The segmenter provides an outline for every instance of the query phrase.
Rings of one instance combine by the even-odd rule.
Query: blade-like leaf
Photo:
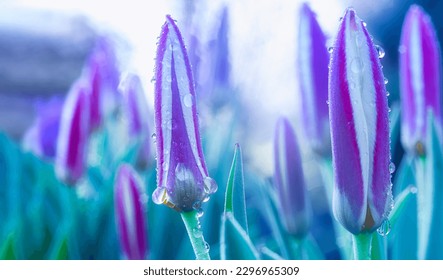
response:
[[[227,213],[222,216],[221,237],[220,244],[221,256],[221,260],[255,260],[259,259],[259,255],[248,235],[231,213]]]
[[[415,187],[416,183],[414,172],[413,159],[409,155],[405,155],[402,160],[397,171],[397,175],[394,182],[394,193],[395,199],[394,208],[389,217],[392,227],[392,231],[388,236],[392,248],[391,251],[393,259],[417,259],[417,196],[412,194],[418,189]]]
[[[428,116],[427,142],[426,146],[428,150],[426,151],[425,174],[425,182],[428,193],[425,193],[424,203],[431,207],[430,212],[430,218],[429,225],[425,225],[424,230],[430,230],[422,234],[427,237],[426,238],[427,243],[425,252],[422,256],[426,259],[443,259],[443,239],[441,238],[443,235],[443,205],[441,202],[443,195],[443,159],[442,142],[437,130],[437,125],[431,112]],[[418,217],[422,218],[422,214]]]
[[[229,212],[232,213],[235,218],[239,223],[242,228],[248,233],[246,210],[245,200],[244,181],[243,170],[242,155],[240,145],[236,143],[235,148],[234,156],[229,175],[227,185],[225,197],[225,214]]]

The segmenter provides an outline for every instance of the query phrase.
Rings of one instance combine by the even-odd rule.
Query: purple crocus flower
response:
[[[138,176],[131,166],[127,164],[123,164],[118,168],[114,189],[114,199],[117,228],[121,247],[127,259],[136,260],[145,259],[148,250],[146,241],[145,214],[145,209],[142,201],[140,180]]]
[[[58,133],[59,131],[60,118],[62,111],[64,98],[54,97],[47,101],[41,101],[36,104],[37,117],[34,123],[27,131],[24,137],[23,142],[24,148],[31,151],[41,157],[48,159],[52,159],[55,157]]]
[[[73,85],[69,91],[63,106],[57,144],[55,163],[56,172],[59,178],[70,184],[74,184],[83,174],[86,158],[86,151],[88,143],[89,127],[90,116],[89,113],[89,93],[90,89],[84,80],[78,80]]]
[[[341,22],[335,42],[330,64],[329,81],[329,111],[331,127],[332,154],[334,170],[334,181],[333,210],[336,218],[350,233],[370,232],[378,228],[387,217],[392,207],[392,194],[390,178],[389,122],[386,89],[378,52],[362,20],[358,18],[354,10],[350,8],[346,12]]]
[[[145,166],[149,160],[151,153],[150,125],[149,122],[150,117],[148,105],[142,86],[140,79],[137,75],[129,74],[122,82],[121,89],[125,106],[125,110],[129,124],[129,136],[138,140],[141,144],[137,160],[140,165]]]
[[[306,187],[303,172],[299,148],[294,131],[289,122],[286,118],[282,117],[278,120],[275,132],[274,145],[274,154],[275,164],[274,183],[277,190],[280,203],[280,208],[284,226],[288,232],[298,238],[303,238],[308,232],[310,226],[311,214],[311,206],[309,201]]]
[[[436,122],[440,125],[441,121],[440,94],[441,89],[440,74],[440,49],[436,33],[429,16],[418,5],[412,5],[407,14],[402,29],[401,44],[399,49],[400,55],[400,77],[402,113],[402,141],[403,145],[410,153],[423,154],[426,134],[426,127],[427,111],[432,109]]]
[[[110,40],[104,37],[99,37],[83,71],[83,75],[89,82],[91,86],[90,99],[90,127],[92,131],[97,128],[102,124],[104,116],[110,112],[112,108],[116,106],[117,90],[120,74],[118,70],[116,58],[113,47]]]
[[[195,89],[190,64],[181,34],[174,20],[168,15],[162,28],[157,51],[155,74],[156,81],[155,88],[155,116],[157,159],[157,188],[153,194],[153,201],[158,204],[163,203],[179,211],[191,211],[200,207],[201,203],[209,199],[209,195],[216,191],[217,185],[213,179],[209,177],[203,155],[198,124]]]
[[[149,110],[148,105],[140,79],[137,75],[132,74],[128,74],[122,82],[121,89],[123,97],[129,120],[129,131],[132,136],[147,135],[149,132]]]
[[[301,7],[300,16],[298,40],[299,46],[297,55],[298,71],[302,101],[302,105],[301,109],[302,115],[304,132],[313,150],[322,155],[330,155],[331,151],[328,110],[327,102],[328,96],[328,89],[327,87],[329,54],[326,45],[326,39],[316,19],[316,16],[306,3]]]

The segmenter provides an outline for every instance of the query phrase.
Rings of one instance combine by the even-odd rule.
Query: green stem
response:
[[[189,237],[195,254],[197,260],[210,260],[209,251],[208,246],[204,239],[199,220],[198,219],[197,212],[195,209],[194,211],[184,212],[180,212],[187,231]]]
[[[371,258],[371,252],[372,234],[364,233],[362,233],[357,235],[353,235],[353,239],[354,259],[357,260],[370,260]]]

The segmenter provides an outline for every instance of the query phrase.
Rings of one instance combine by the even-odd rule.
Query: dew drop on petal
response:
[[[378,56],[380,59],[384,57],[385,56],[385,52],[383,48],[381,46],[377,45],[375,46],[378,54]]]
[[[362,21],[362,24],[365,28],[367,25],[368,24],[364,21]]]
[[[201,208],[197,210],[197,217],[199,218],[203,216],[204,214],[204,212],[202,208]]]
[[[204,180],[204,192],[207,194],[211,194],[216,192],[218,187],[216,182],[215,181],[215,180],[210,177],[206,177]]]
[[[194,202],[193,206],[192,206],[194,210],[198,210],[201,209],[201,202],[199,201],[195,201],[197,202]]]
[[[193,99],[192,95],[188,93],[189,94],[186,94],[183,98],[183,102],[185,106],[189,108],[190,107],[191,107],[193,103]]]
[[[418,190],[416,186],[410,185],[412,186],[409,186],[410,191],[412,194],[416,194]]]
[[[390,233],[391,229],[391,224],[389,220],[387,219],[386,219],[382,222],[381,226],[377,229],[377,233],[381,236],[386,236]]]
[[[389,83],[387,82],[389,82],[387,78],[384,78],[384,83],[385,85]]]
[[[361,60],[357,58],[357,59],[352,60],[351,65],[351,71],[355,73],[360,73],[362,70],[362,64]]]
[[[390,92],[387,91],[386,94],[387,98],[388,97],[390,96]]]
[[[332,46],[328,48],[328,51],[329,53],[333,53],[334,48]]]
[[[210,246],[206,241],[205,244],[205,248],[206,252],[209,252],[210,248]]]
[[[394,173],[396,168],[394,163],[392,161],[389,165],[389,171],[392,175]]]

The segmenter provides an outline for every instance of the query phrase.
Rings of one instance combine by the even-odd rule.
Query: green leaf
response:
[[[391,246],[391,255],[393,259],[417,259],[417,196],[413,193],[417,191],[414,171],[413,158],[408,155],[405,155],[400,163],[394,183],[394,195],[395,199],[393,211],[390,214],[389,218],[392,228],[391,233],[387,236]]]
[[[432,259],[443,259],[443,229],[443,205],[442,201],[443,195],[443,160],[442,141],[435,121],[431,110],[428,114],[426,153],[426,158],[424,164],[424,182],[423,186],[424,192],[418,187],[419,211],[426,211],[423,213],[419,213],[420,222],[419,233],[419,244],[426,243],[425,248],[419,246],[419,258]]]
[[[7,237],[5,241],[3,242],[3,246],[0,250],[0,260],[15,260],[16,258],[16,256],[14,247],[14,233],[10,233]]]
[[[376,231],[372,233],[372,238],[371,255],[371,259],[376,260],[386,260],[387,258],[387,240],[386,236],[382,236]]]
[[[238,222],[230,212],[227,213],[222,216],[221,237],[220,243],[221,259],[223,260],[255,260],[259,259],[259,255],[248,235]]]
[[[260,250],[261,255],[261,259],[264,260],[285,260],[282,257],[267,247],[262,247]]]
[[[395,103],[390,106],[391,111],[389,115],[390,119],[390,138],[391,140],[390,149],[393,153],[395,150],[395,148],[399,140],[400,134],[400,126],[401,124],[400,119],[401,121],[400,114],[400,105],[397,103]]]
[[[271,187],[264,182],[259,185],[259,193],[262,204],[261,210],[269,225],[272,231],[273,236],[277,243],[279,247],[282,256],[286,259],[295,259],[291,247],[291,242],[289,237],[286,233],[280,218],[276,204],[277,199],[275,193]]]
[[[244,181],[243,170],[242,155],[240,145],[236,143],[235,150],[231,168],[228,179],[225,197],[225,213],[233,213],[233,215],[243,229],[248,233],[246,210],[245,200]]]

